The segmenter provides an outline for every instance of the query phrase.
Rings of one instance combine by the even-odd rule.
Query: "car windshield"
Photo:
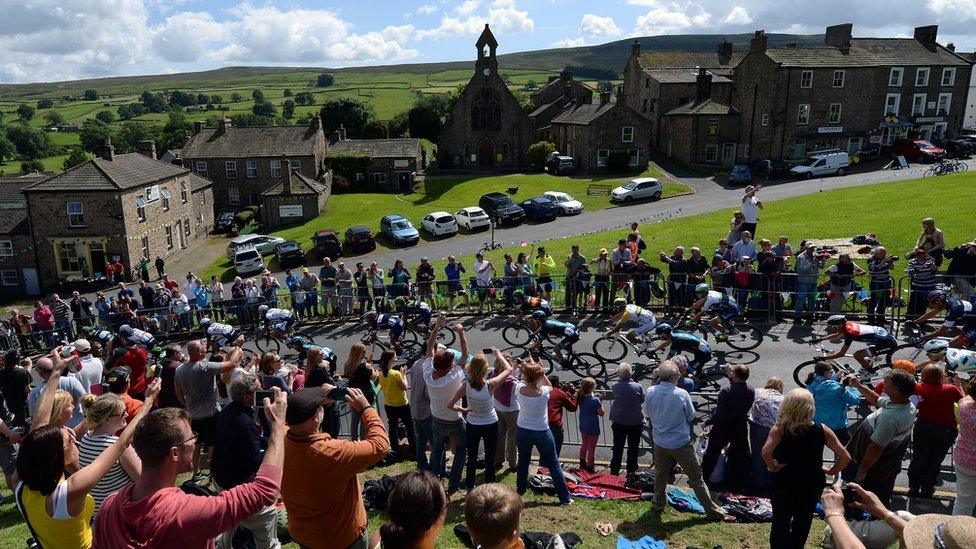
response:
[[[567,196],[554,195],[550,195],[550,199],[555,202],[562,203],[571,201],[569,200],[571,199]]]
[[[820,159],[821,158],[809,158],[801,165],[805,166],[809,166],[808,167],[815,165]]]
[[[739,165],[734,167],[733,168],[733,173],[746,173],[748,169],[744,166]]]
[[[235,259],[239,262],[241,261],[245,261],[259,258],[260,254],[255,250],[248,250],[250,251],[245,251],[238,254]]]
[[[469,214],[472,217],[484,217],[488,215],[484,212],[484,211],[479,209],[479,210],[470,211]]]
[[[392,223],[392,230],[403,230],[412,228],[412,225],[408,221],[402,220],[400,221],[396,221]]]
[[[508,197],[500,197],[492,199],[495,204],[499,207],[503,207],[510,206],[514,204],[512,200]]]
[[[638,188],[639,184],[639,182],[634,181],[630,181],[622,186],[624,189],[631,190]]]
[[[435,223],[443,223],[441,224],[449,223],[453,221],[453,218],[450,216],[441,216],[434,219]]]
[[[221,214],[220,219],[225,221],[233,218],[234,214],[228,212],[226,213]]]
[[[927,141],[916,141],[917,145],[921,148],[935,148],[935,146],[931,143]]]

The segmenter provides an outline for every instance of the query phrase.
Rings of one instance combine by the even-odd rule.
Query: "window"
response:
[[[846,74],[846,70],[834,70],[833,75],[832,84],[834,88],[843,88],[845,83]]]
[[[894,87],[899,87],[902,85],[902,81],[904,69],[900,67],[894,67],[890,69],[889,80],[889,86]]]
[[[950,86],[954,85],[956,70],[953,66],[949,68],[944,68],[942,73],[942,77],[941,86]]]
[[[621,128],[621,141],[625,143],[629,143],[633,142],[634,138],[634,126],[625,126]]]
[[[912,116],[924,116],[925,112],[925,108],[927,99],[927,94],[914,94],[913,97],[912,112]]]
[[[762,114],[761,119],[761,126],[768,126],[769,122],[769,114]]]
[[[232,206],[236,206],[240,204],[240,192],[238,188],[228,188],[228,204]]]
[[[301,163],[300,159],[291,159],[290,162],[292,169],[296,170],[300,170],[301,168]]]
[[[809,70],[801,71],[800,82],[800,88],[812,88],[813,72]]]
[[[188,217],[184,219],[183,228],[184,226],[184,232],[185,236],[190,236],[191,234],[191,228],[190,221],[189,217]]]
[[[718,161],[718,145],[706,145],[705,150],[705,162],[713,163]]]
[[[181,203],[186,204],[188,201],[188,185],[184,182],[180,182],[181,194]]]
[[[638,149],[629,149],[628,152],[629,161],[628,164],[631,167],[635,167],[639,166],[640,162],[640,153]]]
[[[642,107],[642,111],[643,113],[647,113],[648,107],[648,99],[644,98],[646,99],[643,99]]]
[[[471,128],[477,130],[497,130],[501,128],[501,110],[500,103],[496,94],[491,88],[486,86],[480,91],[475,99],[471,108]]]
[[[0,241],[0,257],[10,257],[14,256],[13,251],[12,241],[8,240]]]
[[[501,152],[503,160],[509,160],[510,152],[510,146],[509,144],[506,140],[504,143],[503,141],[501,148]]]
[[[609,154],[609,149],[598,149],[597,160],[597,167],[603,167],[607,165]]]
[[[167,247],[167,249],[173,249],[173,231],[171,226],[165,226],[165,232]]]
[[[143,257],[149,258],[150,256],[149,244],[149,240],[148,236],[143,236],[141,240],[141,250]]]
[[[200,201],[201,206],[206,204],[206,190],[203,190],[205,191],[199,193]]]
[[[255,160],[246,160],[245,178],[257,178],[257,164]]]
[[[67,202],[67,211],[69,227],[85,227],[84,212],[84,204],[80,202]]]
[[[375,172],[371,174],[371,178],[373,182],[378,184],[382,184],[386,183],[386,179],[387,174],[384,172]]]
[[[278,178],[282,177],[282,171],[281,160],[270,160],[270,176],[273,178]]]
[[[167,212],[170,208],[170,196],[171,196],[169,192],[166,188],[162,188],[160,192],[161,193],[163,210]]]
[[[900,94],[886,94],[885,111],[885,115],[892,115],[897,116],[899,111]]]
[[[797,120],[796,124],[801,125],[805,125],[809,123],[810,111],[810,104],[798,104]]]
[[[937,110],[936,115],[948,115],[950,108],[951,99],[952,93],[940,93],[938,97]]]
[[[57,254],[61,273],[72,272],[80,272],[81,268],[82,260],[79,256],[79,246],[72,242],[62,240],[57,242]],[[101,270],[101,265],[97,267]]]
[[[928,85],[930,72],[930,68],[926,67],[921,67],[916,69],[916,73],[915,84],[916,87],[923,87]]]
[[[195,161],[195,170],[197,174],[203,177],[207,177],[208,175],[207,163],[204,161]]]
[[[356,175],[356,180],[357,182],[361,182],[365,180],[365,175],[361,172],[357,172]]]
[[[139,221],[142,222],[146,221],[146,209],[147,203],[143,197],[139,196],[140,197],[136,197],[135,201],[137,209],[137,213]]]
[[[2,280],[2,286],[17,286],[19,282],[18,280],[17,271],[13,269],[5,269],[0,272],[0,280]]]
[[[835,124],[840,123],[841,117],[842,103],[832,103],[829,105],[828,118],[828,123]]]
[[[739,144],[738,149],[737,158],[748,158],[750,151],[750,144]]]
[[[228,179],[238,179],[237,165],[237,161],[225,161],[225,177]]]

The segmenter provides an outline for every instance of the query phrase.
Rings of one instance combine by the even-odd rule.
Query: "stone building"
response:
[[[438,145],[438,167],[443,170],[489,171],[522,169],[528,165],[526,151],[535,140],[534,126],[498,73],[498,63],[496,57],[497,42],[486,23],[485,28],[476,43],[477,55],[474,74],[461,93],[452,111],[443,123],[440,141]]]
[[[181,150],[182,165],[192,170],[199,176],[213,181],[216,210],[235,209],[261,204],[261,194],[280,182],[284,173],[282,157],[286,157],[293,168],[298,169],[303,176],[315,180],[321,180],[326,173],[322,164],[328,148],[320,117],[314,116],[308,126],[272,126],[234,127],[229,119],[224,119],[217,128],[206,128],[202,122],[197,122],[192,135]]]
[[[312,179],[305,176],[296,167],[286,170],[285,177],[271,188],[263,192],[261,209],[262,223],[264,230],[270,230],[284,225],[301,223],[315,218],[323,211],[330,196],[332,176],[330,172],[326,174],[322,181]]]
[[[34,250],[26,197],[23,192],[25,188],[51,177],[52,173],[33,173],[29,174],[0,177],[0,294],[11,297],[29,295],[38,295],[41,291]]]
[[[658,126],[658,149],[665,154],[686,164],[699,164],[731,166],[736,161],[744,161],[748,156],[748,150],[739,144],[740,114],[737,108],[712,98],[710,94],[712,75],[704,69],[700,69],[697,79],[696,92],[694,99],[665,113]]]
[[[365,155],[371,158],[372,164],[366,172],[355,173],[355,181],[349,181],[352,185],[366,181],[370,181],[382,189],[397,192],[410,192],[413,187],[417,174],[423,171],[426,157],[419,139],[412,138],[368,139],[357,140],[345,139],[345,132],[340,128],[331,139],[327,156],[336,155]]]
[[[592,102],[593,90],[575,79],[571,73],[564,71],[557,76],[551,77],[548,83],[531,93],[531,99],[534,106],[534,111],[528,115],[537,132],[537,139],[542,140],[551,140],[549,133],[549,127],[552,120],[567,109],[577,105],[588,104]]]
[[[143,255],[151,259],[159,255],[172,261],[181,259],[193,240],[206,237],[214,222],[212,183],[186,168],[155,160],[153,142],[140,142],[139,148],[143,153],[116,154],[108,140],[100,156],[24,189],[33,235],[33,247],[40,278],[47,285],[96,277],[103,273],[106,260],[118,258],[127,268],[127,276]]]
[[[574,157],[578,173],[585,173],[612,170],[617,171],[624,167],[638,171],[646,167],[650,141],[649,125],[646,119],[629,107],[624,96],[615,96],[608,91],[600,94],[597,102],[572,105],[552,120],[548,132],[551,139],[561,153]]]

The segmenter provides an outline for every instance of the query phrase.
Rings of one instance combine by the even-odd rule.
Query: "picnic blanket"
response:
[[[680,511],[689,512],[699,514],[705,514],[705,510],[695,494],[691,492],[685,492],[676,487],[669,487],[666,493],[668,503]]]
[[[719,502],[724,506],[726,513],[734,516],[739,523],[759,523],[772,522],[773,516],[773,512],[770,500],[766,498],[742,495],[733,493],[723,493],[719,494]]]
[[[581,470],[571,470],[571,473],[575,475],[579,480],[579,484],[591,488],[601,491],[604,495],[603,499],[613,500],[636,501],[640,499],[641,494],[641,490],[626,487],[623,480],[617,475],[613,475],[608,473],[592,473]]]

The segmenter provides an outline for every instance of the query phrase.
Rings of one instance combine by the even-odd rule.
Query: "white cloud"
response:
[[[225,26],[215,21],[208,12],[183,12],[168,17],[163,24],[153,29],[152,46],[162,60],[173,62],[194,62],[206,57],[211,43],[226,39],[228,35]]]
[[[454,8],[454,11],[460,15],[465,16],[470,14],[476,11],[480,8],[481,4],[481,0],[466,0]]]
[[[422,15],[430,15],[435,13],[440,9],[436,6],[431,4],[424,4],[417,8],[416,13]]]
[[[928,4],[928,8],[933,12],[945,20],[954,19],[958,22],[976,20],[976,1],[972,0],[929,0]]]
[[[525,32],[532,32],[534,28],[534,22],[527,11],[517,9],[512,2],[504,2],[500,5],[491,7],[486,15],[474,15],[464,18],[449,16],[443,16],[439,26],[431,29],[421,29],[416,32],[415,39],[420,40],[429,38],[434,39],[476,35],[483,31],[485,23],[490,24],[493,31],[497,33],[514,34]]]
[[[583,15],[580,23],[579,30],[584,35],[606,37],[619,35],[622,31],[616,24],[613,18],[609,16],[604,17],[589,13]]]
[[[749,14],[746,8],[741,6],[734,6],[726,16],[722,22],[729,25],[747,25],[753,23],[753,19]]]
[[[550,47],[558,48],[573,47],[577,47],[584,46],[585,42],[584,38],[581,37],[574,39],[567,38],[558,41],[550,43]]]
[[[711,21],[711,14],[702,7],[695,4],[690,3],[684,6],[672,4],[666,7],[657,7],[650,10],[645,14],[637,17],[635,31],[639,35],[655,35],[685,32],[696,27],[706,27]]]

